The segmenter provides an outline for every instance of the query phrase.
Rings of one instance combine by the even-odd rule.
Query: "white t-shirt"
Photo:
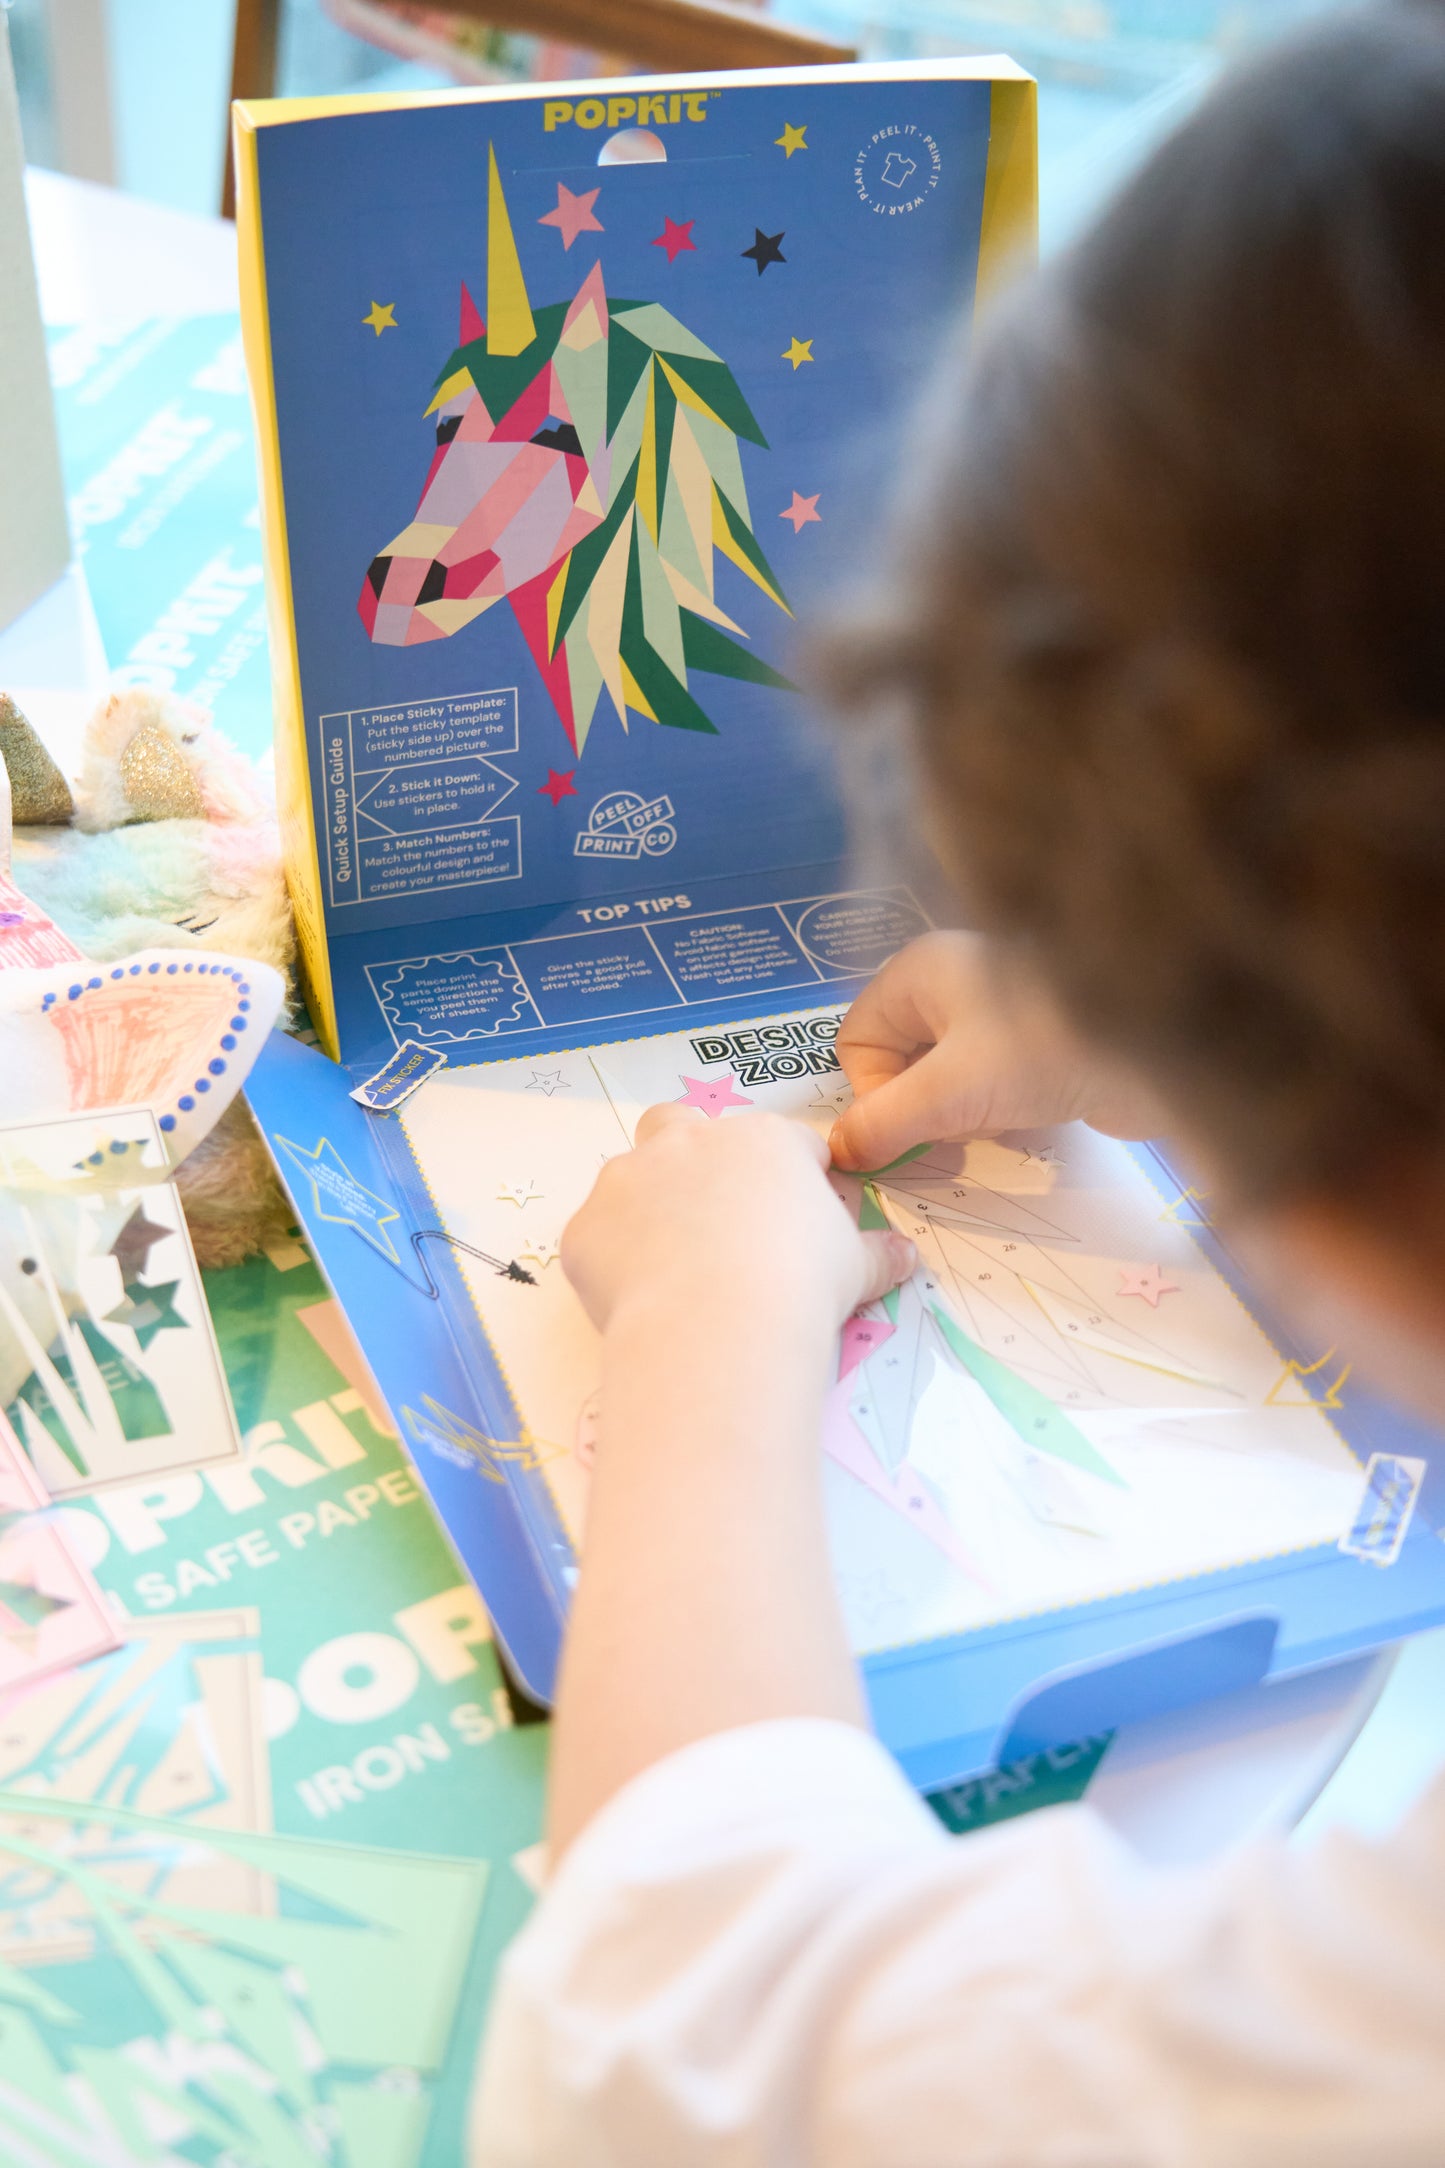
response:
[[[1259,1846],[1208,1872],[1146,1868],[1083,1806],[1057,1807],[963,1839],[948,1837],[874,1740],[839,1723],[797,1720],[746,1727],[690,1746],[643,1774],[606,1806],[572,1848],[501,1970],[474,2112],[470,2168],[1405,2168],[1445,2164],[1445,1783],[1384,1848],[1337,1836],[1309,1853]]]

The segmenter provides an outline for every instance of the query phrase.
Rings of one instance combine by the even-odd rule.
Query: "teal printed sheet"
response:
[[[112,334],[86,326],[51,333],[50,357],[73,538],[85,569],[114,683],[169,690],[211,708],[220,727],[253,760],[270,762],[272,728],[254,447],[238,317],[226,314],[149,320]]]

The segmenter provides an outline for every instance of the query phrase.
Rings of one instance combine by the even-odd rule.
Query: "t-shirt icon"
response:
[[[916,162],[896,150],[890,150],[885,159],[881,175],[882,183],[900,190],[916,170]]]

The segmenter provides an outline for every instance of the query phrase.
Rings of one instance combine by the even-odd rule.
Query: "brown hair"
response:
[[[1417,3],[1339,18],[1227,79],[1135,179],[1089,237],[1011,297],[933,395],[928,485],[910,504],[895,609],[829,669],[850,703],[903,708],[937,815],[932,825],[972,918],[1037,965],[1082,1030],[1149,1074],[1245,1190],[1335,1186],[1362,1149],[1445,1145],[1445,13]]]

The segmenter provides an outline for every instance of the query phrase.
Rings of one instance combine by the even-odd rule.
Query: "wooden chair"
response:
[[[858,57],[855,48],[789,26],[753,7],[726,0],[442,0],[446,12],[458,21],[560,40],[615,55],[622,64],[640,71],[728,70],[851,62]],[[231,98],[274,96],[281,0],[237,0]],[[222,207],[224,217],[234,215],[234,180],[228,146]],[[368,12],[394,15],[399,28],[405,23],[405,10],[388,8],[387,0],[368,0]]]

